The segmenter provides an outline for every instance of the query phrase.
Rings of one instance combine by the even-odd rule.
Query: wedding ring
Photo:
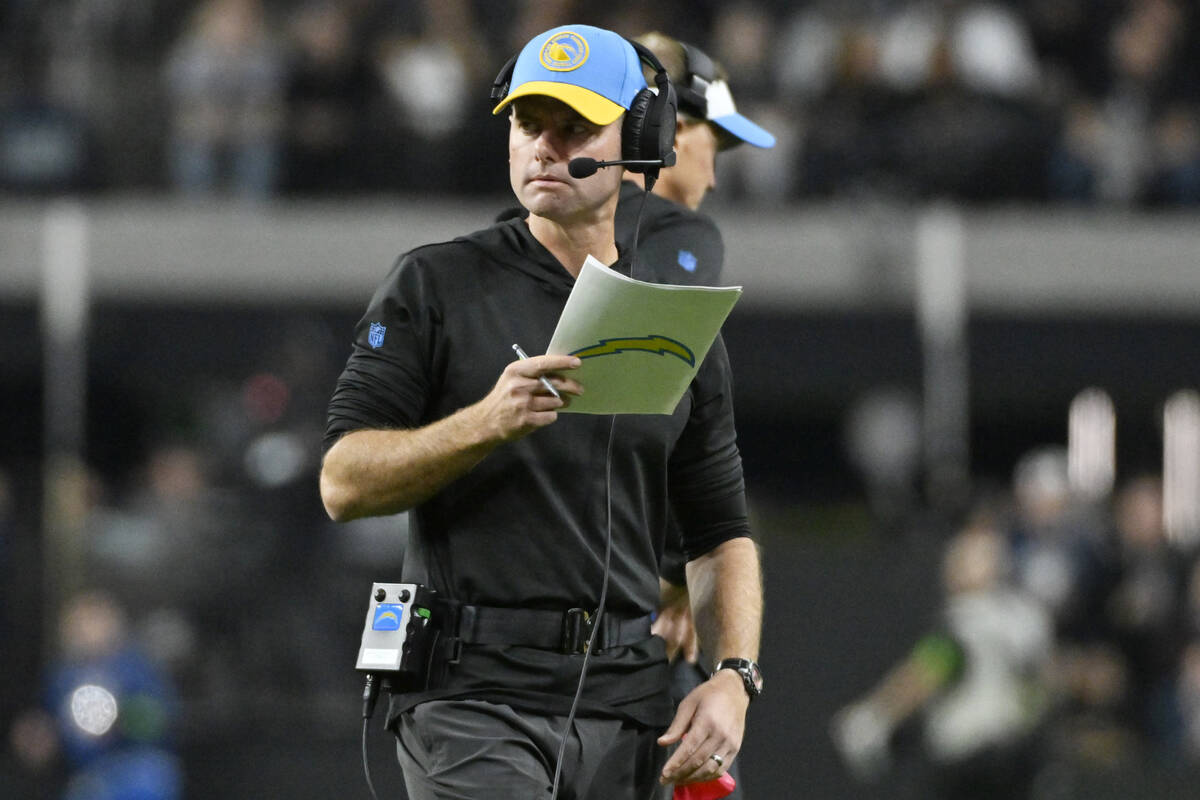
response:
[[[723,758],[718,754],[714,754],[709,757],[715,761],[719,769],[723,764]]]

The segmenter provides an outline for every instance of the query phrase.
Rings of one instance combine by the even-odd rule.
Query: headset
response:
[[[632,172],[657,175],[660,168],[675,164],[674,143],[678,102],[676,94],[667,72],[655,54],[642,44],[627,39],[642,61],[655,71],[654,81],[657,92],[647,87],[638,92],[626,113],[622,125],[622,154],[620,162],[593,162],[597,168],[629,161],[623,165]],[[519,54],[511,57],[502,68],[493,83],[490,97],[496,104],[508,95],[513,71]]]
[[[707,118],[707,88],[718,79],[716,66],[708,55],[688,43],[679,41],[684,57],[684,75],[679,77],[679,83],[676,88],[680,108],[685,112],[702,120]]]

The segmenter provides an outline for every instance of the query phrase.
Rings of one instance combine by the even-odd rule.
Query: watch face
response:
[[[759,665],[755,662],[750,662],[747,671],[748,675],[756,693],[761,693],[763,688],[763,677]]]
[[[752,697],[761,694],[763,687],[763,679],[760,667],[757,663],[748,659],[734,658],[725,660],[718,664],[717,669],[727,668],[735,670],[741,677],[748,693]]]

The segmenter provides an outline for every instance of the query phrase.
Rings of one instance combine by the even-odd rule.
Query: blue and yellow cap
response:
[[[638,54],[628,41],[612,31],[586,25],[566,25],[544,32],[527,43],[516,59],[506,96],[492,111],[497,115],[515,98],[531,95],[549,96],[569,105],[585,118],[598,125],[608,125],[627,110],[640,90],[647,87]]]

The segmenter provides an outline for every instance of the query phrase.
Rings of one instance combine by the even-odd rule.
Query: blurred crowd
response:
[[[250,199],[359,192],[497,193],[505,187],[501,128],[490,119],[487,92],[500,65],[533,33],[570,20],[607,26],[631,36],[656,28],[697,44],[725,63],[740,104],[780,138],[771,159],[725,158],[720,178],[724,195],[765,203],[871,195],[905,198],[949,197],[972,202],[1049,201],[1130,206],[1200,203],[1200,50],[1195,5],[1181,0],[729,0],[585,3],[580,0],[46,0],[0,1],[0,187],[12,192],[165,190],[191,195],[227,193]]]
[[[291,326],[246,369],[159,387],[187,405],[183,423],[160,402],[162,417],[140,444],[132,467],[121,473],[88,470],[79,534],[85,580],[79,593],[62,599],[58,636],[42,665],[39,691],[14,680],[0,696],[7,715],[8,757],[0,755],[0,795],[22,778],[43,792],[11,796],[50,797],[43,787],[57,785],[72,800],[118,796],[177,797],[183,777],[178,744],[277,726],[289,706],[328,727],[354,734],[347,703],[360,689],[353,667],[369,585],[398,573],[403,558],[404,516],[334,525],[325,518],[315,489],[324,405],[337,368],[337,336],[316,320]],[[1110,494],[1083,493],[1072,479],[1065,447],[1049,446],[1030,452],[1016,464],[1010,486],[977,488],[978,500],[944,544],[942,613],[907,656],[872,687],[844,685],[829,690],[860,694],[831,720],[834,743],[852,774],[863,781],[886,781],[896,762],[908,756],[928,769],[921,798],[1069,798],[1080,775],[1154,764],[1200,766],[1200,549],[1167,533],[1162,479],[1156,474],[1128,474]],[[12,553],[22,540],[9,482],[0,473],[0,574],[19,576]],[[914,498],[877,503],[867,492],[882,537],[934,535],[914,513],[898,526],[894,509]],[[0,604],[1,639],[29,644],[30,619],[15,586],[10,602]],[[860,433],[860,437],[891,441],[896,424]],[[115,787],[158,786],[145,795],[103,794]],[[914,476],[897,456],[888,461],[896,472]]]
[[[922,797],[1030,799],[1076,797],[1080,778],[1137,764],[1200,765],[1200,551],[1164,527],[1163,484],[1156,474],[1129,475],[1111,496],[1093,497],[1072,486],[1066,448],[1044,447],[1029,453],[1017,463],[1010,492],[984,499],[945,545],[942,570],[943,604],[939,617],[907,655],[836,715],[830,727],[834,742],[850,771],[865,782],[885,779],[903,754],[924,765],[928,787]]]
[[[38,535],[36,491],[17,497],[17,481],[0,469],[0,659],[10,671],[0,691],[0,797],[84,800],[169,800],[186,795],[182,745],[255,734],[299,719],[328,735],[354,731],[347,704],[362,690],[353,665],[372,581],[398,577],[404,521],[384,518],[335,526],[324,513],[316,488],[326,401],[340,365],[341,338],[317,317],[298,317],[263,336],[256,356],[217,375],[201,371],[144,377],[139,389],[155,409],[122,442],[127,458],[119,469],[95,451],[78,477],[82,485],[74,528]],[[52,538],[73,542],[65,552],[78,569],[68,580],[48,562]],[[60,590],[47,598],[45,576],[57,574]]]
[[[632,35],[656,28],[701,45],[727,66],[741,108],[778,135],[770,157],[721,156],[720,194],[762,204],[882,196],[898,199],[944,197],[976,202],[1047,201],[1141,207],[1200,203],[1200,11],[1183,0],[857,0],[584,3],[567,0],[0,0],[0,190],[10,193],[156,191],[190,197],[233,196],[248,201],[385,192],[504,193],[503,125],[491,117],[487,92],[500,65],[532,34],[569,19],[601,25]],[[88,473],[83,532],[86,593],[62,600],[61,631],[36,704],[16,681],[0,693],[6,723],[0,783],[12,758],[33,784],[71,773],[62,788],[81,799],[100,781],[159,782],[161,798],[179,792],[173,742],[197,730],[236,730],[276,719],[286,698],[339,692],[331,717],[346,718],[341,691],[358,691],[351,664],[370,582],[396,573],[404,552],[397,519],[328,524],[314,489],[325,403],[344,354],[344,335],[301,324],[257,369],[148,388],[162,417],[185,402],[187,423],[138,443],[134,470]],[[1128,476],[1110,498],[1085,500],[1072,493],[1062,452],[1047,449],[1021,461],[1003,495],[980,506],[946,548],[944,616],[905,660],[834,720],[834,739],[855,775],[879,780],[906,727],[921,724],[924,757],[940,767],[943,788],[998,763],[1012,793],[1069,782],[1071,770],[1148,759],[1200,761],[1200,554],[1166,537],[1158,476]],[[17,516],[17,483],[0,473],[0,575],[0,640],[25,642],[33,624],[16,601],[37,594],[36,576],[23,575],[35,524]],[[868,488],[874,505],[906,506],[918,455],[912,415],[901,403],[871,438],[892,443]],[[41,659],[36,647],[8,661],[24,668]],[[856,442],[857,462],[873,443]]]

